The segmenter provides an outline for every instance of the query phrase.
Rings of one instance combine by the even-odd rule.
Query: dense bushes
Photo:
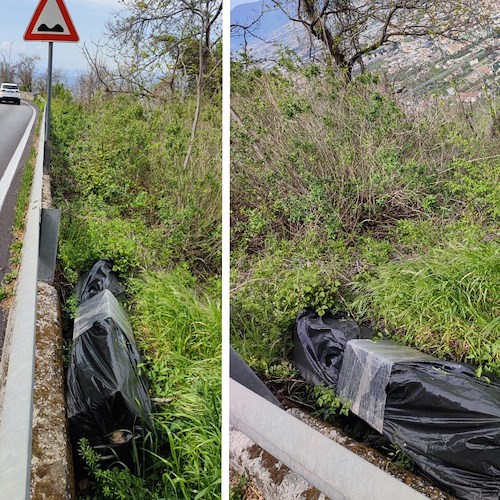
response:
[[[54,138],[55,146],[54,171],[56,202],[65,207],[61,252],[66,272],[73,276],[101,255],[105,254],[114,259],[117,269],[126,272],[142,267],[149,269],[169,267],[173,262],[188,261],[194,270],[210,274],[220,270],[221,200],[221,155],[220,151],[221,119],[218,104],[207,101],[192,161],[184,172],[182,166],[189,138],[194,102],[179,100],[162,106],[140,101],[130,96],[118,96],[114,98],[98,98],[85,109],[68,98],[54,101]]]
[[[306,304],[317,308],[317,296],[325,299],[326,309],[349,311],[361,321],[369,321],[377,328],[431,353],[449,358],[469,361],[484,369],[499,373],[499,347],[494,333],[492,296],[500,276],[498,265],[498,244],[494,240],[500,206],[498,144],[488,135],[489,127],[474,135],[461,115],[430,100],[424,112],[407,114],[396,101],[388,85],[366,75],[348,85],[326,72],[290,66],[268,72],[232,64],[232,297],[232,341],[252,365],[265,374],[274,364],[288,361],[293,316]],[[454,302],[458,301],[477,313],[470,315]],[[312,288],[315,296],[306,294]]]

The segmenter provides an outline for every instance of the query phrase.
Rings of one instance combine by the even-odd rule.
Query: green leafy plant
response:
[[[86,466],[91,477],[94,481],[93,486],[94,493],[100,498],[116,500],[141,499],[147,498],[156,499],[160,498],[147,489],[144,485],[144,481],[140,478],[131,473],[131,471],[122,464],[118,464],[110,469],[103,470],[100,463],[102,458],[93,450],[88,441],[82,438],[79,443],[79,454],[82,458]]]
[[[11,294],[11,293],[8,289],[3,286],[0,286],[0,301],[4,300],[4,299],[9,297]]]
[[[65,301],[63,306],[66,313],[68,314],[69,318],[74,319],[75,317],[76,310],[78,305],[78,300],[76,294],[77,293],[72,293]]]
[[[230,487],[230,500],[244,500],[245,495],[245,491],[248,484],[248,477],[245,473],[237,477],[237,479],[232,481]]]
[[[413,472],[417,469],[415,462],[396,444],[391,444],[390,449],[388,455],[390,462],[397,466]]]
[[[231,301],[231,326],[233,334],[232,341],[234,346],[257,371],[265,372],[272,366],[285,360],[291,348],[291,334],[297,313],[305,307],[312,307],[320,316],[330,310],[334,310],[340,284],[335,269],[327,265],[319,267],[302,259],[289,255],[285,265],[283,263],[282,250],[275,248],[273,254],[254,263],[251,276],[233,293]]]
[[[343,403],[332,388],[326,387],[322,385],[318,385],[313,388],[313,395],[316,401],[317,408],[316,414],[325,420],[331,420],[340,415],[349,416],[350,402]]]

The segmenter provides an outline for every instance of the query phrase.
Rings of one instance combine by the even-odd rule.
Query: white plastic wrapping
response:
[[[391,341],[383,340],[375,342],[370,340],[361,339],[349,341],[346,346],[337,389],[337,393],[343,402],[350,402],[350,410],[382,434],[384,422],[384,413],[386,402],[386,389],[394,363],[406,361],[436,361],[432,357],[413,349],[399,345]]]
[[[89,330],[96,321],[112,318],[115,322],[127,336],[130,341],[133,342],[133,331],[126,312],[114,296],[109,290],[104,290],[81,304],[77,309],[74,323],[73,340],[83,333]]]

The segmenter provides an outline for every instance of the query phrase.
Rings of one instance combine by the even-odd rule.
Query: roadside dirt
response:
[[[252,479],[248,477],[244,474],[243,475],[238,473],[232,468],[230,468],[230,492],[234,495],[235,499],[242,500],[266,500],[262,493],[257,487]]]

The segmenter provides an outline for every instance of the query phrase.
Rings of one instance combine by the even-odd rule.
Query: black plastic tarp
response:
[[[461,498],[469,500],[498,500],[500,496],[500,386],[496,380],[488,383],[475,377],[472,369],[460,363],[416,363],[407,362],[394,364],[386,391],[386,401],[383,432],[384,436],[397,445],[426,473]]]
[[[73,345],[67,375],[67,410],[70,434],[74,450],[78,451],[78,441],[85,437],[94,449],[100,454],[104,465],[110,465],[118,460],[132,466],[133,445],[140,443],[145,433],[154,430],[151,418],[151,403],[148,391],[148,384],[144,372],[140,370],[141,358],[133,337],[133,333],[127,314],[114,295],[123,296],[123,288],[112,268],[111,260],[104,259],[98,261],[86,275],[82,277],[77,288],[77,298],[81,303],[77,309],[73,332]]]
[[[93,326],[74,340],[68,372],[67,411],[72,442],[76,445],[81,437],[87,438],[92,446],[104,457],[116,461],[115,453],[121,461],[127,462],[131,457],[131,440],[152,429],[150,418],[151,406],[146,378],[139,372],[140,355],[134,343],[117,325],[112,318],[96,321]]]
[[[231,345],[230,348],[230,378],[231,378],[282,409],[282,405],[274,395],[267,387],[264,383],[249,366],[239,355]]]
[[[124,290],[116,273],[112,270],[113,264],[110,259],[99,259],[90,270],[80,278],[75,288],[78,304],[83,302],[104,290],[108,290],[120,301],[124,301]]]
[[[322,383],[336,387],[342,363],[345,346],[349,340],[360,338],[371,338],[372,332],[368,329],[360,326],[355,322],[339,314],[335,315],[328,313],[319,317],[312,309],[306,308],[298,314],[294,333],[293,344],[292,360],[304,379],[317,386]]]

